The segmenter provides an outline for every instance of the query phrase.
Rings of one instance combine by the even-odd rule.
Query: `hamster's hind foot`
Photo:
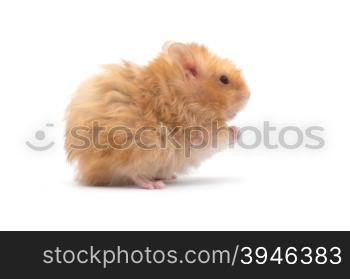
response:
[[[164,187],[165,185],[163,181],[161,180],[151,180],[143,176],[138,175],[132,178],[132,179],[136,185],[140,186],[141,188],[148,189],[160,189]]]

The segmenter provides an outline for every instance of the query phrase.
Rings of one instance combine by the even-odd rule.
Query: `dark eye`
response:
[[[227,76],[225,75],[221,75],[220,77],[220,81],[224,84],[228,84],[229,82],[229,80]]]

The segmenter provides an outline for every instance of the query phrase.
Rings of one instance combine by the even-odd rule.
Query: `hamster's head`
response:
[[[176,87],[176,91],[180,93],[185,101],[196,110],[201,113],[206,113],[212,117],[227,120],[233,118],[245,105],[250,97],[250,93],[245,81],[242,76],[241,71],[234,66],[229,60],[223,59],[209,52],[207,48],[201,45],[170,42],[163,45],[163,52],[173,68],[173,74],[170,78],[171,84]]]

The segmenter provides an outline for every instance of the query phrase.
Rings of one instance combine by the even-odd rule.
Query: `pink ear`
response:
[[[196,63],[191,50],[187,45],[180,43],[173,43],[167,47],[168,54],[170,55],[175,62],[179,63],[182,68],[184,69],[186,76],[191,77],[196,77],[198,76],[198,72]]]

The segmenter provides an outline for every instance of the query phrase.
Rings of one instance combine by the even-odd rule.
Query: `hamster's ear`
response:
[[[168,53],[171,58],[182,67],[185,73],[186,77],[191,78],[195,78],[198,76],[198,72],[197,65],[196,65],[194,57],[190,48],[186,45],[181,43],[167,42],[162,48],[166,47]]]
[[[163,45],[162,48],[162,52],[163,51],[167,53],[169,48],[171,45],[177,43],[174,41],[168,40],[170,41],[166,41]]]

